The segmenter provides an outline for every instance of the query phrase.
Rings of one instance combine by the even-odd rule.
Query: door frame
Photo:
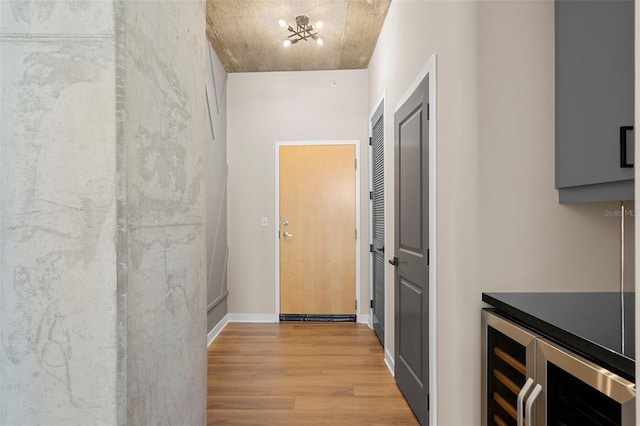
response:
[[[373,117],[382,104],[383,109],[382,114],[384,120],[383,137],[383,145],[385,150],[387,146],[387,103],[386,88],[378,99],[369,115],[368,126],[369,138],[372,139],[373,121]],[[387,177],[388,170],[385,166],[383,176],[385,187],[384,199],[383,203],[385,210],[384,218],[383,218],[385,234],[384,244],[387,248],[387,230],[388,225],[386,204],[387,200],[387,193],[386,189]],[[373,254],[370,252],[369,259],[370,266],[369,271],[369,276],[370,299],[373,300],[374,291],[373,262]],[[373,234],[372,230],[373,222],[373,201],[371,198],[368,203],[369,213],[369,245],[373,244]],[[373,149],[370,143],[369,148],[369,192],[373,192],[373,180],[371,179],[373,167]],[[385,311],[387,310],[386,297],[387,268],[383,268],[383,280],[385,284]],[[373,330],[372,311],[370,309],[368,325]],[[385,322],[384,326],[386,331],[387,323],[387,314],[384,312]],[[385,162],[387,157],[385,152]],[[383,341],[383,348],[385,346]]]
[[[417,76],[395,105],[394,115],[409,98],[427,76],[429,77],[429,103],[430,107],[429,116],[429,189],[429,245],[430,249],[429,256],[429,368],[429,422],[432,426],[437,424],[437,313],[437,238],[437,222],[436,218],[437,208],[437,200],[436,193],[437,189],[436,156],[437,119],[436,94],[436,55],[433,53]],[[394,291],[395,277],[390,288]],[[395,162],[395,155],[387,161]]]
[[[280,197],[279,185],[280,161],[279,155],[281,146],[309,146],[332,145],[354,145],[357,166],[356,171],[355,194],[356,192],[355,209],[355,220],[357,236],[354,240],[355,246],[355,267],[356,289],[355,300],[357,300],[356,317],[356,322],[368,321],[368,319],[361,314],[361,307],[363,302],[360,298],[360,277],[361,255],[360,244],[362,231],[361,230],[360,204],[361,196],[361,179],[360,140],[319,140],[317,141],[275,141],[275,210],[274,223],[275,255],[275,307],[276,321],[279,322],[280,306],[280,241],[279,237]]]

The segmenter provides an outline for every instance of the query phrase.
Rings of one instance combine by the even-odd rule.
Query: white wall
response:
[[[229,264],[228,268],[229,312],[243,314],[276,314],[275,239],[275,141],[336,140],[361,140],[360,171],[362,188],[368,188],[367,70],[349,71],[288,72],[276,73],[234,73],[229,75],[228,88],[228,159],[229,163],[228,208]],[[363,257],[368,259],[368,194],[364,190],[361,197],[361,220],[360,241]],[[361,269],[360,313],[368,314],[369,288],[368,262],[363,262]],[[268,217],[269,227],[260,227],[261,216]]]
[[[207,331],[212,330],[227,313],[227,209],[227,85],[228,75],[209,41],[206,41],[206,52],[205,59],[207,99],[207,121],[206,125],[207,145],[206,159],[207,167],[206,183],[207,191],[206,197],[207,211]]]
[[[618,208],[616,203],[559,205],[554,187],[554,90],[553,1],[467,2],[398,0],[392,3],[369,69],[369,112],[383,92],[387,93],[386,146],[387,190],[387,223],[393,224],[393,111],[398,101],[431,55],[437,54],[437,331],[437,391],[435,407],[438,425],[476,425],[480,416],[480,328],[481,292],[489,291],[617,290],[619,283],[619,221],[605,215],[605,210]],[[393,354],[394,328],[392,312],[388,310],[385,341],[387,347]],[[387,308],[393,307],[393,268],[387,265]],[[394,251],[393,227],[388,226],[385,246]],[[628,283],[632,282],[632,269],[628,276]]]

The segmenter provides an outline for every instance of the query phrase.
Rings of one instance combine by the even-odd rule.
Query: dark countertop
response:
[[[592,292],[552,293],[518,293],[482,293],[482,301],[494,307],[497,312],[566,347],[626,378],[635,382],[635,293],[596,293]]]

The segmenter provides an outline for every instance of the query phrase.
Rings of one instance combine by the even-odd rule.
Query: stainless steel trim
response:
[[[532,342],[538,336],[515,324],[508,320],[501,317],[493,312],[485,310],[483,313],[483,318],[488,326],[489,326],[504,334],[524,346],[526,346]]]
[[[488,311],[483,310],[482,313],[481,346],[481,387],[482,385],[481,394],[481,426],[487,426],[487,402],[487,388],[488,384],[487,380],[488,366],[488,358],[487,354],[488,348],[488,333],[486,321],[486,312]]]
[[[604,394],[621,404],[627,402],[635,397],[635,384],[630,382],[606,369],[595,364],[544,339],[538,340],[538,346],[542,356],[540,360],[543,368],[547,366],[543,364],[547,361],[551,362],[600,392]]]
[[[488,397],[487,393],[488,379],[488,328],[490,327],[514,340],[525,347],[526,355],[526,375],[529,379],[535,377],[535,343],[538,336],[515,324],[508,320],[501,317],[491,310],[485,309],[482,312],[482,369],[481,373],[482,377],[482,397],[481,401],[482,407],[482,426],[487,426],[487,417]]]
[[[537,342],[537,366],[538,380],[544,388],[548,389],[547,376],[547,361],[552,363],[618,403],[622,406],[623,425],[633,425],[635,420],[635,399],[636,393],[635,384],[613,373],[607,369],[585,359],[544,339],[540,338]],[[546,422],[546,411],[539,407],[538,414]]]
[[[524,426],[522,405],[524,398],[529,392],[530,388],[532,387],[534,383],[533,379],[529,377],[522,388],[517,397],[517,426]]]
[[[535,341],[539,336],[530,332],[508,320],[503,318],[496,314],[489,311],[483,311],[483,316],[484,320],[488,326],[498,331],[524,346],[526,349],[526,373],[527,377],[535,377]]]
[[[528,399],[526,403],[526,420],[529,425],[534,424],[530,421],[533,419],[532,414],[532,407],[535,401],[538,397],[542,391],[542,387],[540,384],[536,384]],[[524,421],[522,425],[524,426]]]

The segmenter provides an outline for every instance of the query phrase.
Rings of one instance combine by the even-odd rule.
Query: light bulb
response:
[[[319,46],[323,46],[324,42],[324,39],[322,37],[318,37],[316,41],[316,42]]]
[[[323,21],[317,21],[315,24],[315,28],[320,29],[323,27]]]
[[[283,47],[287,48],[288,47],[292,44],[290,39],[284,39],[282,43]]]
[[[286,25],[286,21],[283,19],[279,19],[278,23],[280,27],[284,28]]]

